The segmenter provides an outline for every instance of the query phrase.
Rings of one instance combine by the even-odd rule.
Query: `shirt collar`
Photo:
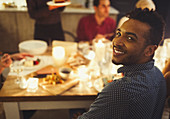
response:
[[[150,61],[144,64],[140,64],[128,65],[124,65],[124,66],[119,68],[118,70],[118,74],[119,73],[131,72],[145,70],[151,69],[154,65],[154,60]]]
[[[104,24],[105,24],[107,18],[105,18],[105,19],[102,23],[101,25],[99,25],[98,25],[97,21],[95,17],[95,14],[93,14],[93,18],[96,24],[99,26],[103,25]]]

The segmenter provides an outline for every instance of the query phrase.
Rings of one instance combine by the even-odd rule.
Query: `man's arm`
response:
[[[13,60],[19,60],[23,59],[27,57],[34,57],[34,56],[28,53],[14,53],[16,54],[12,54],[10,55]]]
[[[112,84],[107,86],[99,94],[95,101],[91,104],[89,111],[78,117],[78,119],[108,119],[113,118],[111,119],[116,119],[120,118],[120,114],[122,118],[125,118],[129,115],[126,115],[128,111],[128,107],[129,108],[127,104],[129,103],[129,98],[127,92],[125,92],[121,85],[115,85],[113,81]]]

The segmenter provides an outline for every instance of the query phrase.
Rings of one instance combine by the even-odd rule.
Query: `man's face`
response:
[[[100,0],[99,3],[98,7],[94,7],[95,9],[96,14],[100,17],[104,17],[105,18],[109,16],[110,6],[110,0]]]
[[[113,53],[112,62],[116,64],[121,64],[125,65],[138,64],[145,63],[146,59],[145,53],[144,51],[146,47],[145,44],[146,39],[143,37],[148,33],[149,33],[150,26],[144,23],[137,20],[136,20],[131,19],[127,21],[118,29],[117,29],[115,38],[114,38],[112,42],[113,46]]]

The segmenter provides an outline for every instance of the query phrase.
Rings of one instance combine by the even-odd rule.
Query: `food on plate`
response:
[[[62,76],[60,76],[56,74],[50,74],[52,75],[48,75],[44,78],[43,79],[44,82],[47,82],[54,85],[59,84],[65,83],[64,82],[61,77]]]
[[[25,67],[30,67],[38,65],[40,63],[40,59],[38,58],[36,59],[34,59],[30,60],[32,59],[26,60],[24,61],[23,64]]]
[[[53,0],[54,3],[61,3],[65,2],[65,0]]]
[[[89,60],[79,53],[74,53],[76,54],[73,54],[69,57],[68,58],[66,62],[66,64],[70,67],[74,69],[75,68],[81,65],[88,65],[90,61],[91,60]]]

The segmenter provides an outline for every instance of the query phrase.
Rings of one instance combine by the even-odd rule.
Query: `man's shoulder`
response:
[[[107,21],[116,22],[113,18],[109,17],[106,17],[105,21],[106,20]]]

